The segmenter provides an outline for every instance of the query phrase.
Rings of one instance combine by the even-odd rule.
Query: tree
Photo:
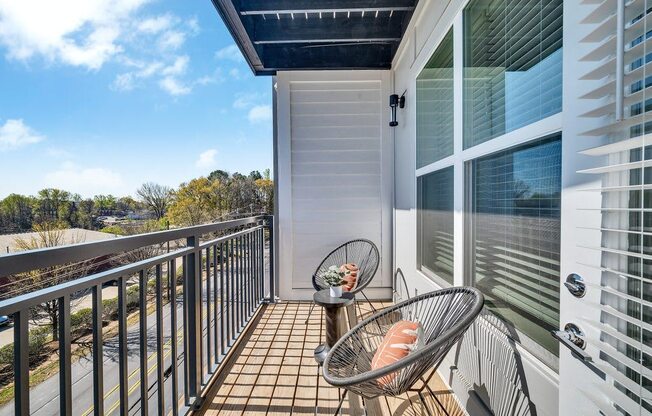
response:
[[[202,224],[214,219],[219,215],[218,201],[216,195],[215,188],[218,184],[204,177],[200,177],[187,183],[181,184],[178,190],[174,193],[174,197],[168,213],[170,221],[174,224],[184,226],[188,226]]]
[[[214,181],[224,182],[228,180],[230,176],[228,172],[221,170],[216,170],[212,172],[211,172],[208,177],[209,180]]]
[[[117,200],[115,196],[108,194],[110,195],[96,195],[93,199],[96,211],[101,215],[112,214],[117,210]]]
[[[71,202],[71,194],[66,191],[54,188],[47,188],[38,192],[35,202],[35,210],[34,214],[36,221],[40,223],[51,222],[68,221]]]
[[[130,196],[126,196],[118,199],[117,202],[117,210],[126,213],[135,211],[139,209],[139,202],[134,199]]]
[[[77,203],[77,220],[76,227],[87,229],[94,229],[94,224],[93,218],[95,211],[95,205],[93,200],[89,198],[81,200]]]
[[[11,194],[1,201],[0,202],[0,233],[10,233],[21,232],[29,230],[32,228],[33,218],[32,206],[34,202],[32,198],[17,194]]]
[[[255,181],[258,201],[257,200],[259,210],[272,215],[274,209],[273,205],[274,199],[274,184],[272,180],[268,179],[260,179]]]
[[[138,189],[137,194],[145,205],[151,209],[155,215],[157,220],[161,219],[166,213],[168,207],[171,201],[172,193],[172,189],[166,186],[165,186],[150,182],[144,184]]]
[[[15,275],[10,277],[12,284],[10,295],[14,296],[63,283],[86,275],[88,268],[88,262],[79,262],[41,269]],[[65,244],[72,244],[84,242],[83,236],[73,235],[67,240],[65,232],[66,223],[50,221],[33,225],[36,235],[26,239],[20,237],[15,239],[16,246],[21,250],[31,250],[59,246]],[[47,325],[51,327],[53,340],[58,340],[58,328],[59,298],[38,305],[31,310],[31,317],[34,324],[42,326]]]
[[[252,171],[249,175],[249,178],[253,180],[254,181],[258,180],[263,178],[259,171],[255,170],[256,171]]]

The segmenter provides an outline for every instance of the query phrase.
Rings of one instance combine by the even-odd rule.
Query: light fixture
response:
[[[397,107],[401,108],[405,108],[405,92],[399,97],[397,93],[390,95],[389,100],[389,105],[391,109],[391,113],[389,126],[394,127],[398,125],[398,122],[396,116],[396,111]]]

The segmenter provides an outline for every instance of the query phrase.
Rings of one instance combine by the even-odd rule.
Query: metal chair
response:
[[[361,322],[339,340],[328,353],[323,366],[323,377],[331,385],[345,389],[335,414],[339,412],[348,390],[366,400],[382,396],[397,396],[410,391],[416,391],[429,414],[422,390],[427,389],[435,397],[428,383],[445,356],[460,339],[481,311],[484,303],[483,295],[476,288],[466,287],[454,287],[420,295],[385,309]],[[402,320],[418,321],[423,327],[423,342],[422,346],[399,361],[372,371],[371,366],[372,360],[387,331],[397,322]],[[424,385],[417,389],[412,388],[420,380]],[[424,378],[428,371],[432,372]]]
[[[316,291],[327,289],[329,286],[325,283],[321,277],[328,269],[331,265],[340,266],[347,263],[355,263],[359,268],[356,287],[350,292],[356,294],[360,293],[366,299],[375,314],[376,310],[371,303],[363,291],[369,284],[375,275],[378,269],[380,261],[380,256],[378,248],[372,241],[365,239],[357,239],[345,243],[330,252],[318,266],[312,277],[312,284]],[[310,316],[315,306],[313,301],[308,316],[305,322],[307,324]]]

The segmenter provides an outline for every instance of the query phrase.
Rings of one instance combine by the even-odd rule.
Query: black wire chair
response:
[[[354,295],[360,293],[366,299],[375,314],[375,309],[363,291],[371,282],[378,269],[380,261],[380,256],[378,248],[372,241],[364,239],[357,239],[345,243],[330,252],[318,266],[312,277],[312,284],[316,291],[318,291],[329,288],[329,285],[320,277],[327,271],[329,267],[334,265],[338,267],[344,264],[351,263],[355,263],[359,268],[357,276],[357,280],[355,288],[351,291]],[[307,324],[310,316],[315,306],[313,301],[305,323]]]
[[[387,308],[363,321],[348,332],[335,344],[326,357],[323,367],[323,377],[331,385],[345,389],[335,414],[339,413],[347,391],[360,395],[363,399],[370,399],[382,396],[397,396],[410,391],[416,391],[428,411],[422,391],[426,389],[435,397],[428,383],[447,353],[460,339],[481,311],[484,303],[483,295],[476,288],[466,287],[453,287],[420,295]],[[423,342],[420,348],[392,364],[373,370],[371,368],[372,359],[387,332],[393,325],[402,320],[418,321],[423,327]],[[424,385],[417,389],[412,388],[420,380]],[[428,371],[432,371],[427,378],[423,377]]]
[[[406,279],[400,267],[397,269],[394,275],[394,282],[393,287],[392,300],[394,304],[398,303],[404,300],[403,297],[403,293],[409,301],[410,297],[409,290]]]

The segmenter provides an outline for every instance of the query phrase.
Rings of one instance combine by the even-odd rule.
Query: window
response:
[[[420,177],[418,177],[418,264],[419,270],[432,277],[438,278],[451,285],[453,284],[453,223],[454,171],[452,166]]]
[[[562,0],[472,0],[464,11],[464,70],[463,74],[464,102],[464,149],[469,148],[562,111]]]
[[[558,343],[550,335],[551,330],[558,329],[559,323],[561,152],[561,134],[502,151],[468,162],[467,167],[467,231],[469,235],[466,259],[471,282],[485,294],[487,308],[535,343],[528,342],[520,336],[521,342],[536,354],[542,347],[550,353],[558,356]]]
[[[453,36],[451,28],[444,38],[424,68],[418,76],[416,82],[416,98],[417,102],[416,115],[417,147],[417,169],[453,154]]]

